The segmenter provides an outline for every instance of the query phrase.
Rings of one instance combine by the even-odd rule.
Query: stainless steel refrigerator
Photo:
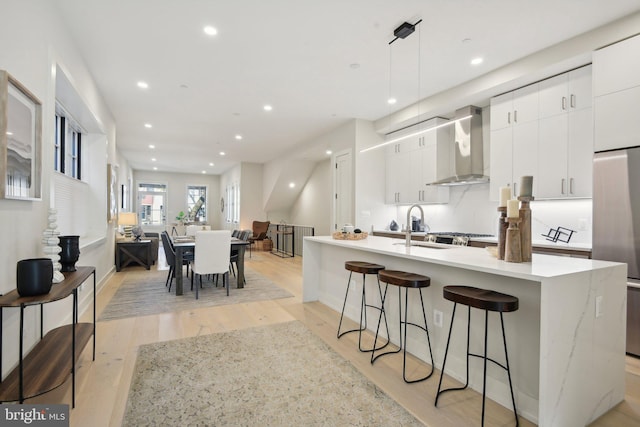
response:
[[[596,153],[594,159],[593,224],[593,244],[592,257],[596,259],[628,263],[627,312],[627,353],[640,356],[640,147],[631,148]]]

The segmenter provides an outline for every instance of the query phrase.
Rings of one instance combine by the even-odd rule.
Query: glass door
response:
[[[139,222],[141,225],[160,226],[164,226],[166,223],[166,185],[162,184],[155,184],[141,183],[138,187],[138,204]]]

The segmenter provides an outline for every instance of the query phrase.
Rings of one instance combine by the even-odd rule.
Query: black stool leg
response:
[[[482,407],[482,411],[481,426],[484,426],[485,407],[486,393],[486,384],[487,362],[487,356],[488,334],[488,310],[485,310],[485,324],[484,349],[483,366],[483,384]]]
[[[376,332],[374,340],[373,351],[372,351],[370,363],[373,364],[377,358],[386,354],[397,353],[401,352],[401,347],[396,351],[389,351],[381,354],[375,355],[376,351],[385,347],[389,343],[390,339],[390,335],[388,325],[386,325],[387,329],[387,344],[381,347],[376,347],[378,338],[380,325],[383,313],[385,313],[385,324],[386,322],[386,312],[383,311],[387,293],[388,289],[388,283],[385,283],[385,289],[383,295],[382,293],[381,310],[379,316]]]
[[[366,317],[366,311],[367,307],[372,308],[379,310],[379,316],[377,328],[373,346],[371,349],[362,349],[359,340],[359,350],[362,352],[374,352],[382,349],[386,347],[390,342],[388,322],[387,323],[386,313],[384,309],[384,296],[383,298],[380,282],[378,277],[378,287],[379,293],[381,300],[381,306],[379,307],[372,305],[366,303],[365,295],[363,289],[363,302],[365,323],[364,330],[367,326]],[[377,348],[377,336],[379,332],[379,328],[382,317],[384,317],[385,328],[387,333],[387,338],[386,343]],[[363,273],[363,287],[364,285],[364,275]]]
[[[406,383],[414,383],[418,382],[423,381],[431,377],[434,371],[434,366],[433,357],[428,330],[426,315],[424,309],[424,305],[422,293],[422,289],[419,289],[420,297],[422,306],[423,318],[425,327],[423,328],[419,325],[409,322],[408,321],[408,290],[409,289],[405,288],[405,299],[404,322],[405,327],[404,330],[404,340],[403,363],[403,378]],[[430,373],[426,376],[418,379],[412,380],[407,380],[406,373],[406,364],[407,344],[407,340],[406,336],[407,332],[407,325],[412,325],[421,329],[422,329],[426,332],[431,360],[431,369]]]
[[[348,282],[346,290],[345,297],[342,310],[337,333],[337,338],[339,339],[344,335],[351,332],[357,332],[357,331],[361,333],[362,329],[362,313],[364,300],[361,300],[361,317],[359,329],[356,329],[340,332],[344,314],[345,309],[350,287],[352,275],[353,271],[350,271]],[[362,298],[364,298],[364,285],[363,288],[363,294]]]
[[[441,390],[442,380],[444,375],[448,351],[456,311],[457,303],[454,303],[454,306],[451,319],[451,323],[447,341],[441,374],[438,387],[434,406],[438,407],[437,406],[438,400],[440,395],[448,391],[463,390],[468,387],[469,377],[470,335],[470,307],[468,307],[467,337],[467,345],[466,368],[466,376],[465,385],[461,387],[455,387]]]
[[[508,378],[509,382],[512,401],[515,419],[516,421],[516,427],[519,427],[519,422],[516,407],[510,372],[508,356],[507,352],[507,348],[505,332],[503,318],[503,314],[504,313],[500,312],[500,316],[502,329],[503,340],[505,352],[505,361]]]

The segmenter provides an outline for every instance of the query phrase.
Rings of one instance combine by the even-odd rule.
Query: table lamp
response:
[[[132,238],[132,230],[133,226],[137,225],[137,217],[136,213],[132,212],[121,212],[118,217],[118,225],[123,227],[123,231],[126,238]]]

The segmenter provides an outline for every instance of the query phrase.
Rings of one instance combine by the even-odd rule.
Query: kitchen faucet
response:
[[[412,229],[411,224],[411,215],[410,215],[413,208],[416,207],[420,210],[421,216],[421,224],[424,224],[424,212],[421,206],[417,204],[414,204],[408,209],[407,214],[406,239],[405,246],[410,248],[411,244],[411,233]]]

